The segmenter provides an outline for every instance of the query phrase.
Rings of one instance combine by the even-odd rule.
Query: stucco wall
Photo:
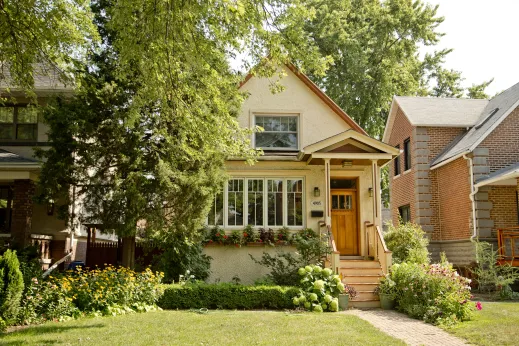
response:
[[[254,281],[268,274],[270,270],[253,262],[250,255],[259,260],[264,252],[275,254],[279,252],[295,251],[295,248],[287,246],[276,247],[266,246],[255,247],[247,246],[239,248],[228,246],[211,246],[204,248],[204,253],[212,257],[211,266],[210,268],[211,272],[208,282],[231,282],[234,276],[239,278],[241,283],[246,284],[253,284]]]
[[[253,77],[242,86],[241,90],[250,93],[249,98],[243,103],[241,113],[238,118],[240,126],[248,128],[254,126],[254,112],[271,114],[282,113],[294,113],[299,114],[300,120],[300,150],[308,145],[327,138],[342,132],[350,128],[346,122],[339,116],[335,113],[290,70],[285,67],[283,69],[286,75],[280,82],[285,88],[285,90],[274,95],[270,90],[270,86],[274,79],[270,79]]]

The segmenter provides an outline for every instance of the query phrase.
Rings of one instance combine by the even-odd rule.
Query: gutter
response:
[[[446,160],[439,163],[431,167],[430,168],[431,171],[435,169],[443,166],[461,157],[463,157],[467,160],[466,155],[470,153],[472,151],[468,150],[467,150]]]

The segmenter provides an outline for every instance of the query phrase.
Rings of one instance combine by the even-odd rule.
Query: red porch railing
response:
[[[498,245],[500,258],[498,263],[509,263],[515,266],[519,266],[519,225],[514,227],[498,229],[497,231]]]

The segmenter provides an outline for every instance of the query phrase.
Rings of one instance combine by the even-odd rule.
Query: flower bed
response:
[[[260,246],[264,245],[277,246],[289,246],[293,245],[298,237],[308,240],[318,237],[317,233],[311,229],[308,228],[297,231],[291,231],[285,227],[277,230],[261,228],[257,230],[250,225],[241,230],[236,230],[229,232],[221,229],[217,226],[211,229],[207,230],[205,239],[203,243],[206,246],[223,246],[221,245],[238,247],[245,246]]]
[[[164,286],[164,292],[158,302],[158,306],[164,309],[188,309],[192,308],[225,309],[241,309],[245,310],[256,309],[290,309],[294,307],[292,301],[299,293],[299,289],[292,287],[270,286],[248,286],[225,283],[217,284],[212,284],[199,283],[195,284],[179,285],[177,284]]]

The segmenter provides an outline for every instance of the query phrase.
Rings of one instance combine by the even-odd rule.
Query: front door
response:
[[[359,240],[357,218],[357,211],[356,190],[331,190],[331,216],[332,232],[337,248],[341,255],[359,255]]]

